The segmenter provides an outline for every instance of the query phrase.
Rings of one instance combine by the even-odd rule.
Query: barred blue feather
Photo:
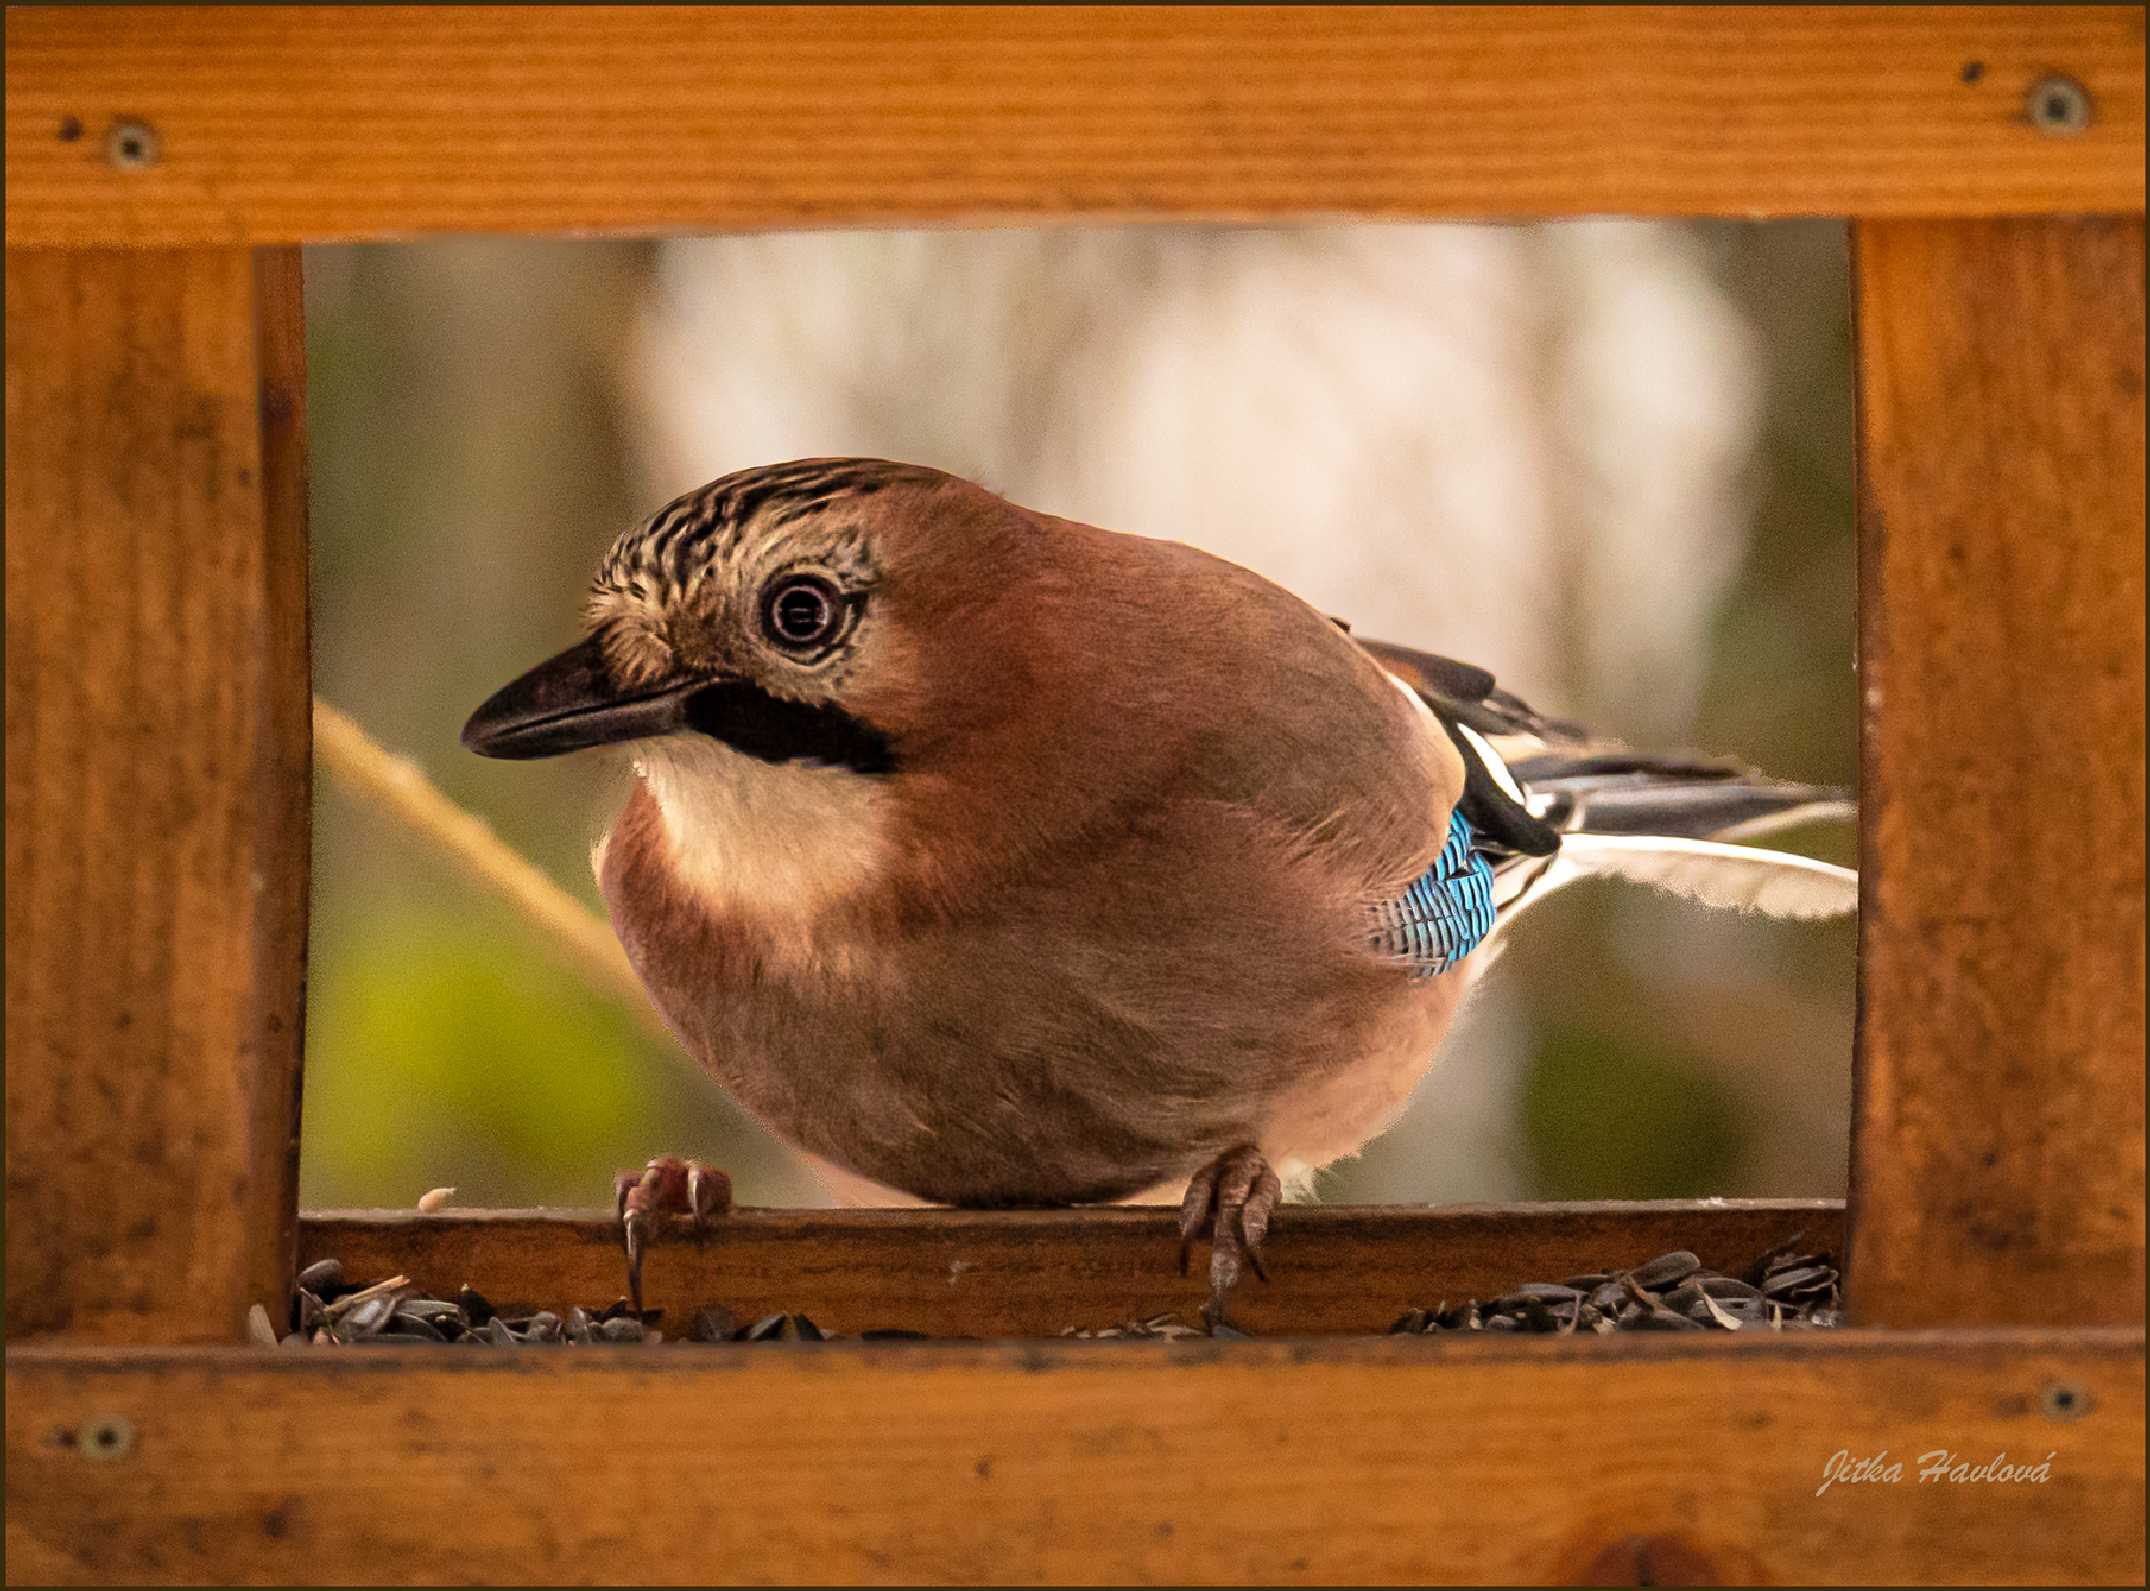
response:
[[[1447,841],[1433,865],[1409,886],[1401,898],[1376,907],[1376,948],[1405,962],[1414,977],[1431,977],[1458,965],[1490,932],[1494,923],[1493,872],[1486,859],[1474,848],[1472,828],[1459,810],[1452,814]]]

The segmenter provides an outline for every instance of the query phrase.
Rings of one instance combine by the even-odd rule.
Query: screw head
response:
[[[135,1441],[135,1429],[131,1421],[122,1415],[103,1415],[86,1420],[77,1435],[76,1449],[84,1458],[96,1461],[113,1461],[124,1457],[131,1451]]]
[[[2093,104],[2088,92],[2077,80],[2062,74],[2053,74],[2041,78],[2031,86],[2026,99],[2026,112],[2031,124],[2049,135],[2066,136],[2080,133],[2090,125],[2093,118]]]
[[[105,152],[109,163],[122,170],[145,170],[157,164],[161,155],[161,140],[153,127],[143,121],[124,119],[113,123],[106,135]]]
[[[2077,1419],[2088,1413],[2092,1404],[2092,1397],[2086,1389],[2066,1382],[2054,1382],[2041,1389],[2039,1400],[2041,1411],[2050,1418],[2065,1421]]]

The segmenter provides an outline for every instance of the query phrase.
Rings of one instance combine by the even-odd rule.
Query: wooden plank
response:
[[[850,1344],[533,1350],[16,1350],[7,1355],[7,1571],[11,1583],[1427,1583],[2130,1583],[2141,1576],[2144,1543],[2143,1338],[2139,1329],[1566,1342],[1078,1343],[1017,1347]],[[1921,1454],[2044,1468],[2042,1481],[1921,1480]],[[1836,1454],[1900,1463],[1899,1480],[1822,1485]]]
[[[7,1332],[186,1341],[238,1338],[249,1302],[283,1299],[295,1240],[296,1118],[309,782],[305,543],[298,415],[297,251],[10,253],[6,281],[6,963]]]
[[[651,232],[808,224],[1148,217],[1675,215],[2141,213],[2144,201],[2144,34],[2141,8],[2011,7],[15,7],[6,14],[7,235],[10,246],[324,241],[445,232]],[[2090,92],[2093,120],[2072,137],[2041,132],[2025,115],[2030,87],[2050,72],[2068,74]],[[121,166],[105,155],[110,128],[128,118],[155,131],[157,164]]]
[[[741,1210],[720,1221],[700,1245],[680,1232],[646,1261],[645,1302],[678,1323],[717,1303],[748,1321],[776,1311],[804,1312],[830,1331],[896,1328],[960,1336],[1047,1336],[1175,1311],[1191,1323],[1207,1293],[1203,1272],[1179,1276],[1174,1212],[1156,1208],[1039,1212]],[[1288,1207],[1268,1239],[1269,1284],[1251,1278],[1235,1293],[1230,1318],[1250,1330],[1316,1334],[1384,1331],[1406,1308],[1497,1297],[1520,1284],[1638,1263],[1674,1248],[1689,1248],[1714,1268],[1735,1271],[1781,1241],[1803,1234],[1803,1247],[1840,1252],[1844,1208],[1835,1201],[1713,1201],[1441,1208]],[[336,1256],[354,1281],[404,1274],[441,1297],[468,1281],[493,1300],[555,1309],[606,1304],[624,1291],[623,1262],[614,1224],[595,1215],[558,1212],[353,1212],[308,1215],[302,1222],[301,1262]]]
[[[1856,1091],[1850,1291],[1860,1319],[1894,1325],[2142,1321],[2144,1302],[2144,229],[2141,221],[1863,224],[1856,236],[1864,447],[1861,550],[1863,717],[1861,1026]]]

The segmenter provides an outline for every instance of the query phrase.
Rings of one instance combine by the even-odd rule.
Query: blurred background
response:
[[[1524,225],[820,232],[639,243],[493,239],[306,252],[316,688],[594,908],[587,853],[624,794],[625,763],[603,756],[507,765],[464,754],[456,738],[468,711],[512,675],[575,639],[583,587],[613,535],[670,497],[730,469],[805,455],[873,454],[945,467],[1047,512],[1196,544],[1254,568],[1371,634],[1482,662],[1533,703],[1649,746],[1729,753],[1789,778],[1855,780],[1851,414],[1846,237],[1840,224],[1570,222]],[[1846,1182],[1855,928],[1721,916],[1626,885],[1581,884],[1523,918],[1401,1124],[1319,1185],[1333,1202],[1841,1195]],[[820,1188],[635,1013],[576,977],[516,915],[463,885],[422,843],[323,775],[318,778],[301,1195],[307,1206],[408,1206],[429,1187],[455,1186],[458,1205],[606,1204],[613,1172],[669,1150],[727,1166],[744,1204],[824,1204]],[[1788,847],[1850,864],[1854,838],[1842,826],[1787,836]]]

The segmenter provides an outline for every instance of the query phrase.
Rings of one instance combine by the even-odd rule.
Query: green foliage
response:
[[[308,1204],[377,1200],[392,1191],[403,1204],[434,1185],[454,1184],[464,1203],[547,1202],[600,1204],[609,1172],[648,1156],[636,1130],[663,1108],[639,1032],[628,1015],[552,969],[527,934],[509,924],[423,907],[370,914],[320,947],[337,972],[321,989],[310,1023],[304,1153]]]

